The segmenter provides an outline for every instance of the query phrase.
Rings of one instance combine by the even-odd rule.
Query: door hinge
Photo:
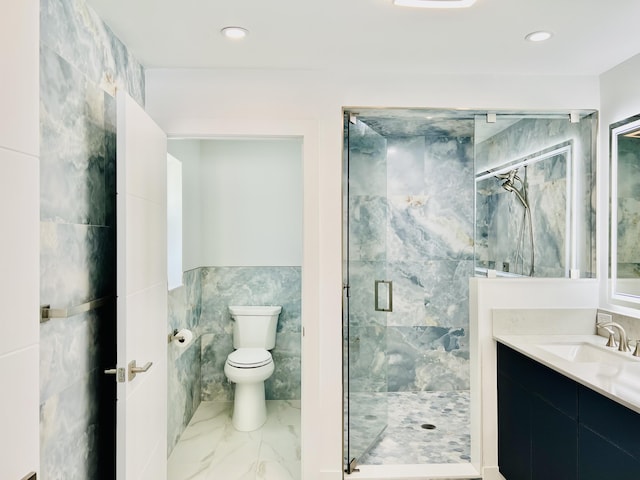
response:
[[[350,297],[350,285],[348,284],[343,284],[343,289],[347,298]]]
[[[348,475],[349,474],[356,472],[359,472],[359,469],[357,467],[357,459],[354,457],[349,463],[345,471]]]

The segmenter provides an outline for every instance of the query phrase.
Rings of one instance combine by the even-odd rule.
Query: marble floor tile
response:
[[[251,432],[237,432],[231,423],[232,403],[202,401],[186,429],[172,452],[168,462],[168,480],[211,480],[218,479],[241,480],[301,480],[300,449],[300,401],[267,401],[268,420],[261,429]]]

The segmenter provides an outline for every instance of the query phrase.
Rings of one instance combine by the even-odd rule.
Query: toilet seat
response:
[[[227,358],[227,364],[233,367],[240,368],[258,368],[267,365],[273,361],[272,357],[269,351],[261,348],[240,348],[229,354]]]

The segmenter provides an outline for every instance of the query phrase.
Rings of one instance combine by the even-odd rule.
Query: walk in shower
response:
[[[472,390],[473,381],[470,348],[469,277],[492,272],[512,276],[593,276],[595,258],[591,230],[595,217],[590,203],[596,123],[592,112],[582,112],[574,124],[569,113],[548,115],[494,114],[460,110],[362,109],[344,111],[343,200],[344,463],[347,474],[364,465],[445,465],[459,477],[479,466],[479,392]]]

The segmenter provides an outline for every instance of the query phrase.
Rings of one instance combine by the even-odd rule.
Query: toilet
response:
[[[252,431],[261,427],[266,422],[266,407],[264,382],[273,374],[275,367],[270,351],[275,347],[276,333],[278,319],[282,306],[228,306],[233,323],[233,343],[234,351],[228,355],[224,368],[224,372],[229,381],[235,383],[234,404],[232,422],[235,429],[241,431]]]

